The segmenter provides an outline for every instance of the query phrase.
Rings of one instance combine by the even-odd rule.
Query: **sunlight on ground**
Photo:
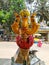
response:
[[[9,59],[13,56],[14,56],[15,53],[18,48],[18,47],[15,42],[0,42],[0,58],[8,58]],[[36,53],[37,57],[41,59],[41,60],[45,62],[46,65],[49,65],[49,44],[43,44],[42,47],[37,47],[37,44],[34,44],[31,48],[31,49],[35,49],[39,51]]]

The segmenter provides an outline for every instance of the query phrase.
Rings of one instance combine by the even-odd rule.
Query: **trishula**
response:
[[[15,61],[16,63],[23,63],[24,61],[26,61],[28,65],[30,64],[30,60],[29,60],[29,49],[30,49],[30,47],[33,45],[34,42],[34,37],[33,37],[33,34],[35,34],[35,32],[37,32],[38,29],[39,27],[39,24],[38,23],[37,24],[34,17],[37,15],[35,13],[32,13],[32,15],[30,16],[30,12],[28,10],[25,9],[24,10],[21,10],[19,14],[18,13],[15,13],[15,16],[16,17],[14,23],[11,26],[14,33],[18,34],[18,36],[16,37],[16,42],[19,47],[20,50],[17,58],[16,58],[16,61]],[[28,21],[31,23],[28,23]],[[30,18],[29,18],[30,17]]]

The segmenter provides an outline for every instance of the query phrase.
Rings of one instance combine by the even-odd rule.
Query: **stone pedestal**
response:
[[[42,61],[38,58],[34,57],[35,58],[30,59],[30,65],[45,65],[44,61]],[[11,60],[11,62],[12,60],[11,65],[28,65],[26,64],[15,63],[14,61],[14,57],[12,57]]]
[[[15,56],[11,58],[11,65],[45,65],[44,61],[41,61],[35,54],[34,57],[31,53],[29,56],[30,64],[29,64],[25,61],[23,61],[23,63],[14,62],[17,60],[15,59],[17,55],[16,53]],[[20,61],[21,61],[21,60],[20,59]]]

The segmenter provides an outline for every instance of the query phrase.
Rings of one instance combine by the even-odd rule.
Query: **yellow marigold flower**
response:
[[[20,14],[23,18],[24,15],[29,16],[30,16],[30,12],[27,10],[25,9],[20,11]]]
[[[30,15],[32,16],[36,16],[36,12],[35,12]]]

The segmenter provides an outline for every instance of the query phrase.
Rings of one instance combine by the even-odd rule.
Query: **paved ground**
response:
[[[18,48],[18,47],[15,42],[0,42],[0,60],[1,58],[4,59],[9,59],[13,56],[14,56],[15,53]],[[34,44],[31,48],[31,49],[35,49],[39,51],[35,54],[40,58],[40,59],[44,61],[46,65],[49,65],[49,44],[44,44],[44,42],[41,48],[36,46],[38,45],[36,44]]]

